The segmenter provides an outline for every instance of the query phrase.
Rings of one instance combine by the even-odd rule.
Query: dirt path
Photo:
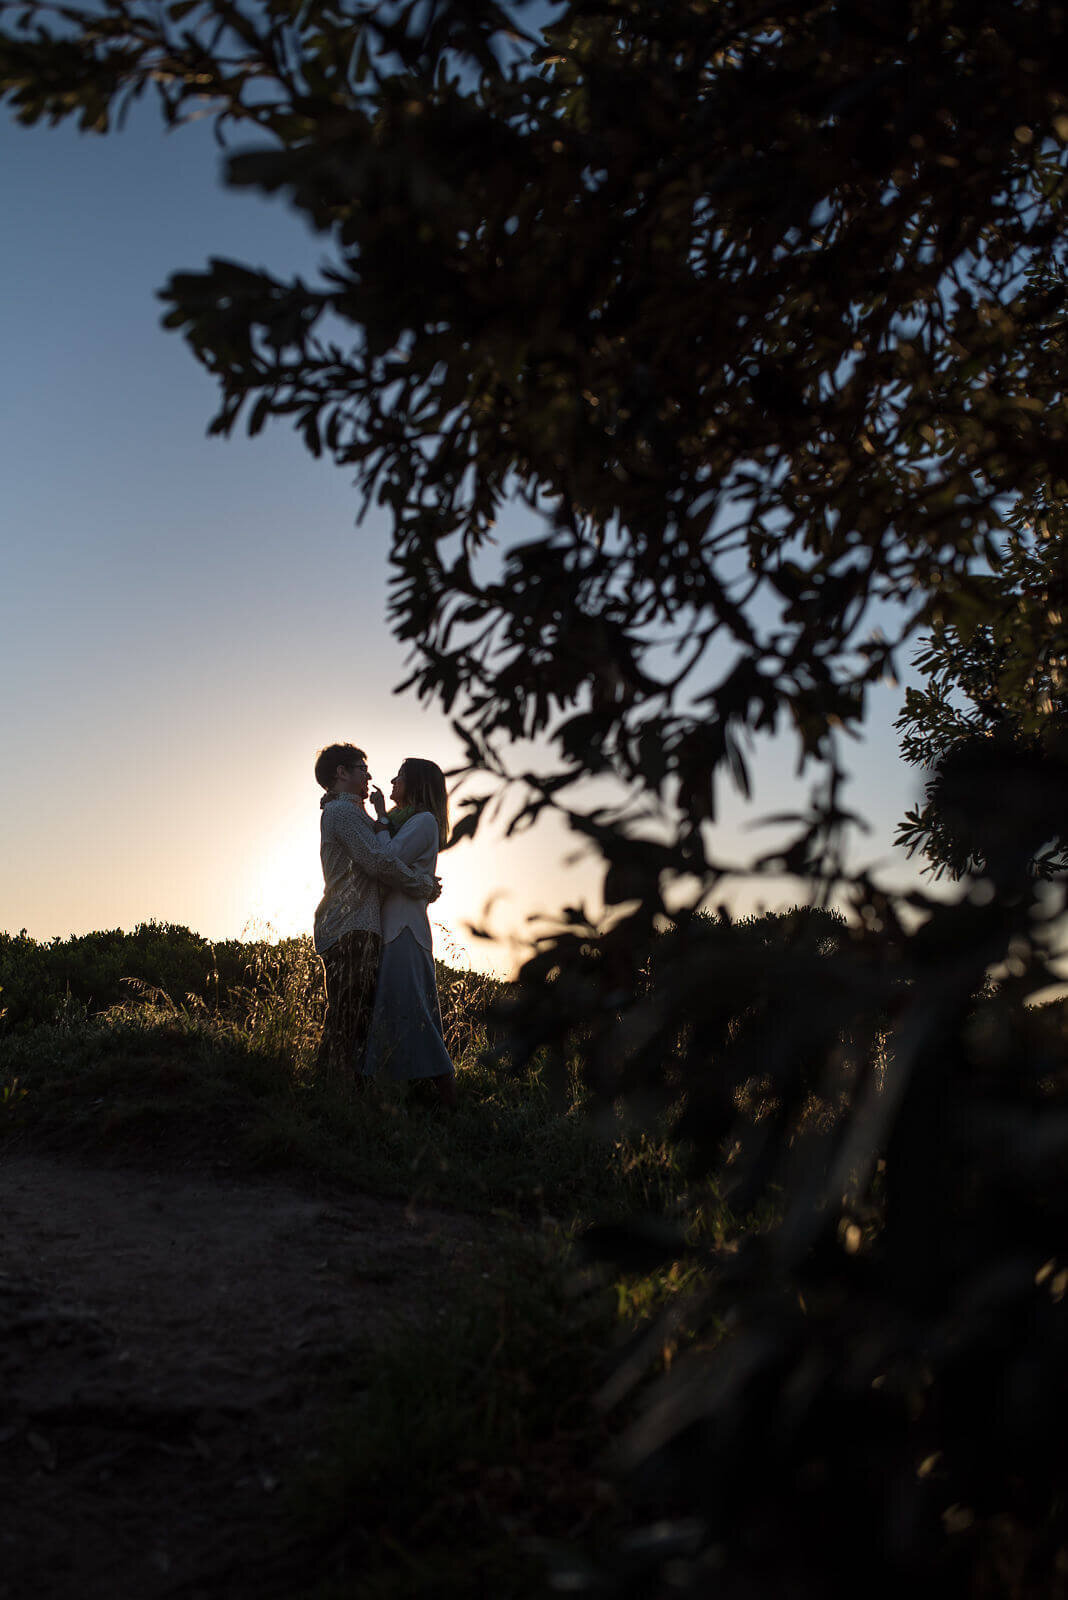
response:
[[[330,1375],[366,1339],[385,1340],[401,1321],[431,1323],[477,1245],[483,1225],[469,1218],[351,1194],[319,1196],[275,1180],[90,1168],[38,1154],[0,1158],[0,1600],[162,1600],[163,1596],[202,1600],[271,1592],[268,1550],[277,1524],[278,1497],[297,1466],[315,1452],[337,1396]]]

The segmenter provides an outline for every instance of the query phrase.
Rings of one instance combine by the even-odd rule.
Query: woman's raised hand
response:
[[[369,796],[370,801],[377,815],[380,820],[384,817],[386,808],[383,793],[381,789],[377,787],[373,787],[370,791]]]

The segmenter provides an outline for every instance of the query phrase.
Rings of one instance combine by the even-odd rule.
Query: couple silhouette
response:
[[[444,774],[433,761],[406,757],[393,780],[389,810],[380,789],[371,787],[365,752],[351,744],[333,744],[318,753],[314,775],[324,791],[321,801],[321,855],[325,891],[314,917],[314,946],[324,966],[327,1006],[316,1070],[360,1084],[365,1080],[432,1080],[444,1106],[455,1106],[455,1071],[444,1043],[427,906],[441,894],[436,869],[438,852],[448,841],[448,808]],[[365,809],[369,799],[376,816]]]

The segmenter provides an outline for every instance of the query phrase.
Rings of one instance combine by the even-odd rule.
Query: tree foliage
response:
[[[670,888],[686,881],[709,904],[729,866],[714,856],[715,779],[746,786],[747,735],[788,729],[827,783],[762,865],[812,878],[824,899],[842,879],[841,741],[912,629],[935,629],[927,660],[952,745],[948,657],[1016,709],[1062,653],[1053,584],[1004,605],[1002,537],[1068,480],[1064,318],[1067,9],[1035,0],[672,0],[573,0],[545,14],[518,1],[188,0],[55,6],[24,0],[0,34],[0,89],[25,122],[73,116],[100,132],[147,90],[172,123],[209,110],[230,142],[228,181],[285,196],[322,234],[329,261],[314,283],[220,260],[170,278],[166,318],[220,382],[219,433],[289,417],[314,452],[329,452],[393,518],[393,627],[414,648],[413,686],[459,721],[472,764],[505,782],[513,741],[542,741],[514,825],[555,804],[602,853],[615,921],[605,931],[572,908],[527,966],[511,1022],[518,1041],[561,1066],[578,1046],[595,1092],[645,1109],[681,1104],[696,1174],[725,1171],[736,1206],[774,1204],[781,1220],[734,1261],[709,1260],[715,1291],[689,1311],[695,1327],[732,1317],[730,1351],[711,1371],[699,1351],[651,1391],[625,1446],[635,1500],[656,1532],[593,1568],[565,1555],[567,1586],[645,1594],[690,1589],[824,1595],[937,1581],[940,1591],[1053,1592],[1066,1475],[1052,1420],[1064,1402],[1065,1042],[1056,1019],[1039,1036],[1022,1003],[1050,978],[1060,904],[1039,899],[1029,866],[1068,787],[1058,768],[1037,800],[1024,763],[998,800],[1008,851],[968,850],[982,883],[948,903],[893,895],[855,874],[849,935],[831,952],[787,939],[774,952],[686,912],[660,933]],[[991,794],[1004,776],[1001,744],[987,739],[967,778]],[[585,779],[610,774],[624,786],[620,804],[586,800]],[[973,1412],[995,1394],[995,1425],[979,1434]],[[473,831],[486,803],[474,798],[457,832]],[[517,501],[530,513],[522,533],[502,513]],[[941,752],[935,721],[915,737]],[[992,969],[1001,988],[977,1009]],[[835,1114],[806,1118],[813,1097]]]
[[[1068,755],[1068,624],[1068,548],[1061,498],[1047,489],[1014,518],[1003,547],[987,570],[972,574],[914,659],[926,682],[909,690],[898,722],[906,761],[929,770],[923,802],[907,815],[898,832],[898,842],[926,859],[931,875],[958,877],[993,866],[1008,851],[1029,851],[1035,872],[1049,879],[1068,869],[1061,794]],[[977,781],[993,750],[998,753],[999,783],[1027,790],[1031,822],[1023,827],[1016,807],[1008,807],[1014,832],[1006,838],[999,796]]]
[[[1013,499],[1066,463],[1060,287],[1029,268],[1060,258],[1067,103],[1055,65],[1063,11],[1009,0],[975,6],[925,0],[896,7],[701,1],[655,9],[626,0],[567,6],[532,55],[518,28],[529,7],[491,3],[313,4],[116,0],[84,10],[29,1],[4,42],[0,81],[24,121],[73,115],[101,131],[147,88],[172,122],[209,109],[228,136],[255,139],[227,160],[230,182],[284,194],[330,241],[330,266],[315,285],[220,261],[170,279],[167,318],[221,382],[217,431],[288,415],[314,451],[329,450],[394,517],[394,626],[418,648],[418,692],[462,713],[475,747],[551,731],[559,761],[539,778],[553,796],[594,770],[609,769],[682,810],[687,861],[707,865],[699,826],[714,810],[708,777],[722,767],[743,778],[740,730],[792,724],[807,755],[826,754],[834,728],[861,716],[865,687],[886,670],[890,644],[872,633],[896,604],[915,614],[936,581],[951,592]],[[534,537],[499,548],[491,540],[504,502],[519,495],[544,519]]]

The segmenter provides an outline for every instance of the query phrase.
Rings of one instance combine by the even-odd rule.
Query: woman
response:
[[[383,894],[381,909],[381,952],[372,1023],[364,1074],[397,1080],[432,1079],[445,1106],[455,1106],[455,1071],[444,1044],[427,904],[396,887]],[[434,877],[438,850],[448,841],[448,811],[444,774],[432,761],[407,757],[393,780],[391,794],[394,808],[387,816],[380,789],[370,795],[379,819],[377,828],[392,833],[393,855],[413,869]]]

